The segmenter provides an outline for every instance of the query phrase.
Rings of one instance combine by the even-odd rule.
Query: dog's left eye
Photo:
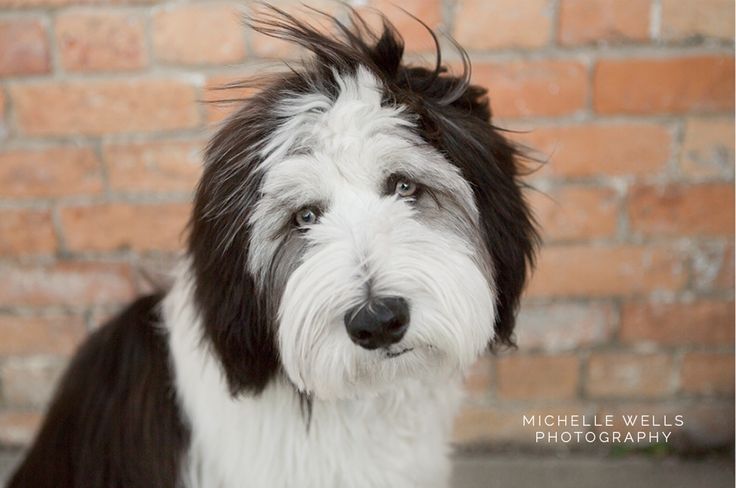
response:
[[[318,218],[319,214],[318,210],[314,207],[305,207],[296,212],[294,219],[297,226],[303,228],[315,224]]]
[[[411,181],[402,179],[396,182],[395,191],[394,189],[395,194],[403,198],[411,197],[415,195],[417,191],[417,184]]]

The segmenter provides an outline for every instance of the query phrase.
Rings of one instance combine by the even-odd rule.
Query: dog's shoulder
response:
[[[160,326],[159,307],[162,296],[158,294],[139,298],[88,337],[75,356],[65,374],[38,435],[26,458],[9,484],[9,488],[58,486],[113,487],[176,486],[181,454],[187,442],[187,431],[180,419],[174,391],[165,329]]]

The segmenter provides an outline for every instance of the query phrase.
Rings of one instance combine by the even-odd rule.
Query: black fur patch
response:
[[[8,488],[152,488],[177,488],[182,453],[188,444],[188,431],[180,420],[170,368],[167,341],[157,311],[161,296],[148,296],[137,300],[118,316],[91,335],[80,349],[63,377],[40,431],[25,459],[9,482]]]

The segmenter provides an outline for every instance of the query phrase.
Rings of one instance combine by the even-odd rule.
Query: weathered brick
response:
[[[688,118],[685,127],[685,134],[680,157],[680,165],[682,170],[686,175],[694,177],[706,177],[729,176],[733,175],[734,168],[733,163],[735,158],[734,143],[734,118],[730,117],[704,118]]]
[[[669,292],[681,290],[685,286],[687,279],[686,267],[677,251],[664,245],[650,245],[640,246],[632,245],[612,246],[559,245],[542,248],[538,265],[527,291],[528,296],[571,296],[584,297],[623,296],[640,293]]]
[[[648,39],[649,35],[650,16],[651,6],[649,0],[629,0],[625,1],[609,0],[562,0],[560,6],[558,36],[558,41],[563,44],[570,45],[597,42],[643,41]]]
[[[255,94],[258,90],[252,87],[230,87],[231,84],[246,80],[255,74],[251,72],[247,72],[240,75],[219,75],[208,78],[205,88],[204,99],[206,103],[207,121],[212,124],[222,121],[242,106],[243,101]]]
[[[734,33],[734,3],[729,0],[662,0],[661,7],[661,35],[664,39],[675,40],[703,37],[715,38],[732,40]]]
[[[85,134],[94,135],[112,133],[162,131],[195,127],[199,121],[195,91],[191,85],[172,79],[150,79],[144,80],[123,80],[42,82],[11,86],[10,95],[14,103],[19,131],[25,134],[39,136]]]
[[[251,50],[256,56],[264,58],[287,59],[296,59],[305,52],[297,44],[273,38],[257,32],[249,31],[249,39]],[[334,30],[324,18],[307,8],[301,0],[282,0],[278,6],[301,21],[309,23],[322,32],[333,32]],[[313,0],[308,3],[309,7],[333,15],[339,14],[342,10],[341,5],[337,2],[329,0]],[[257,17],[264,11],[257,3],[250,3],[251,10],[250,15]]]
[[[50,72],[50,57],[48,40],[45,27],[40,20],[19,18],[19,19],[6,19],[0,20],[0,76],[7,75],[21,75],[45,73]]]
[[[50,315],[16,316],[5,314],[0,314],[0,335],[3,339],[0,343],[0,355],[7,356],[24,356],[36,354],[47,354],[61,356],[69,355],[77,346],[85,336],[86,332],[83,317],[76,315],[66,315],[54,314]]]
[[[7,137],[8,133],[8,128],[6,122],[6,99],[4,91],[0,87],[0,139]]]
[[[576,350],[581,347],[603,344],[611,338],[615,323],[615,315],[611,305],[606,303],[596,303],[556,302],[542,305],[523,304],[518,317],[516,331],[518,345],[521,351],[538,350],[551,352]]]
[[[509,400],[532,399],[567,399],[576,397],[579,378],[579,362],[576,355],[569,354],[557,356],[536,356],[512,355],[500,358],[497,363],[497,392],[500,398]]]
[[[706,402],[704,399],[695,404],[691,402],[630,402],[603,405],[597,413],[602,417],[608,414],[612,415],[613,423],[612,427],[597,427],[595,431],[646,432],[672,432],[667,444],[672,448],[689,450],[696,449],[726,447],[733,442],[734,417],[733,412],[733,401],[714,401]],[[650,421],[655,420],[661,426],[641,426],[641,415],[646,415]],[[638,420],[632,425],[626,425],[624,417],[631,419],[635,414]],[[677,415],[681,416],[682,426],[673,425]],[[637,443],[640,447],[649,443],[648,437],[641,444]],[[665,417],[670,426],[664,426]]]
[[[92,195],[101,193],[102,189],[101,169],[97,158],[91,149],[82,147],[65,146],[42,149],[14,149],[0,152],[0,195],[4,198],[41,198],[77,195]]]
[[[62,262],[51,265],[0,264],[0,275],[4,276],[0,283],[0,305],[26,305],[33,306],[56,305],[80,305],[118,303],[129,300],[135,293],[130,268],[124,264],[95,262]]]
[[[683,359],[680,382],[681,390],[686,393],[703,394],[728,394],[733,398],[734,388],[734,357],[733,353],[724,354],[718,353],[692,352],[686,354]]]
[[[75,251],[110,251],[122,249],[132,249],[144,251],[155,250],[181,250],[184,229],[190,213],[189,204],[163,203],[161,204],[111,204],[88,206],[65,207],[61,209],[61,220],[67,247]]]
[[[469,398],[482,398],[487,395],[491,388],[493,383],[493,370],[492,359],[489,355],[484,355],[473,365],[467,373],[464,380],[464,390]]]
[[[659,397],[672,392],[673,387],[672,382],[673,360],[669,355],[661,354],[640,355],[627,352],[592,353],[588,364],[586,388],[587,394],[594,397],[633,397],[646,398]]]
[[[628,201],[628,213],[631,227],[634,232],[647,236],[714,235],[733,236],[734,210],[734,189],[732,183],[715,183],[711,184],[685,185],[639,185],[631,189]]]
[[[162,0],[0,0],[0,7],[8,7],[16,9],[21,8],[54,7],[58,7],[70,5],[98,5],[102,6],[106,5],[143,4],[154,4]]]
[[[539,60],[537,61],[520,61],[489,63],[477,63],[473,65],[473,82],[488,89],[494,116],[499,117],[557,116],[574,113],[584,107],[588,91],[586,67],[577,61],[551,60]]]
[[[679,113],[691,111],[700,111],[707,112],[732,110],[734,106],[734,59],[729,56],[704,56],[672,58],[622,59],[608,59],[600,60],[595,67],[593,104],[596,111],[603,114],[618,113],[646,114],[653,113]]]
[[[568,186],[553,188],[544,192],[529,192],[528,197],[535,215],[541,226],[543,238],[547,241],[568,241],[607,238],[615,235],[617,226],[619,203],[619,198],[616,191],[609,188],[591,187],[579,187]]]
[[[598,124],[573,125],[554,127],[538,127],[528,132],[514,135],[515,139],[532,148],[545,163],[538,174],[571,178],[599,176],[651,175],[661,172],[665,167],[670,154],[671,136],[667,128],[656,124],[638,123],[628,124],[620,123]]]
[[[108,144],[103,147],[103,157],[106,163],[111,188],[116,191],[137,192],[187,192],[193,190],[201,173],[203,141],[184,141],[164,140],[155,142],[124,144]]]
[[[691,264],[693,279],[693,284],[696,289],[703,292],[733,290],[734,284],[734,242],[732,240],[725,242],[700,242],[692,243],[688,251]]]
[[[245,57],[245,43],[244,30],[238,9],[229,3],[209,2],[205,4],[190,4],[168,5],[157,11],[153,19],[153,44],[156,57],[160,60],[172,63],[193,64],[218,64],[242,61]]]
[[[724,345],[734,343],[734,301],[700,300],[692,303],[657,303],[637,302],[625,303],[622,309],[620,339],[626,343],[650,342],[665,345],[688,345],[692,344],[713,345]]]
[[[559,405],[546,405],[542,407],[531,405],[522,409],[517,406],[506,406],[480,407],[466,406],[455,420],[453,438],[454,442],[461,444],[468,444],[509,443],[527,445],[544,446],[540,444],[535,444],[535,434],[537,430],[552,431],[563,430],[553,427],[545,427],[541,429],[537,426],[524,425],[523,420],[525,416],[529,417],[542,415],[565,416],[593,414],[586,405],[572,402]]]
[[[454,36],[465,49],[490,49],[510,47],[539,47],[548,43],[552,27],[552,9],[548,0],[499,0],[495,1],[475,0],[459,0],[454,21]]]
[[[42,413],[37,410],[0,410],[0,444],[10,446],[24,446],[30,443],[39,427],[42,419]]]
[[[381,32],[382,23],[379,17],[375,15],[375,11],[383,13],[397,29],[405,40],[407,52],[426,52],[435,50],[435,44],[431,36],[423,26],[410,15],[412,15],[419,19],[433,29],[437,30],[442,25],[442,0],[408,0],[402,1],[399,8],[397,3],[387,0],[369,0],[367,9],[363,8],[358,10],[376,32]]]
[[[39,255],[46,255],[54,253],[57,245],[57,241],[53,228],[50,212],[46,210],[6,209],[0,209],[0,256]]]
[[[3,398],[10,407],[45,407],[54,391],[57,383],[67,363],[65,359],[57,358],[29,357],[27,358],[16,358],[6,359],[0,368],[0,380],[3,386]]]
[[[57,17],[55,27],[61,62],[65,70],[76,71],[132,70],[145,67],[148,63],[145,43],[144,22],[141,16],[131,13],[116,13],[96,10],[82,11],[73,10],[62,13]]]

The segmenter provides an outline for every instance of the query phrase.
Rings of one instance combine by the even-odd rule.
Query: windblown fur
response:
[[[387,20],[377,35],[354,13],[350,27],[332,18],[337,34],[329,35],[279,9],[271,8],[250,25],[258,32],[299,44],[313,55],[303,66],[255,81],[261,89],[224,123],[207,146],[204,172],[196,192],[187,252],[178,266],[174,286],[165,295],[141,298],[90,337],[78,353],[60,385],[38,437],[10,483],[9,487],[168,487],[207,488],[262,487],[443,487],[449,478],[448,441],[463,372],[491,344],[511,344],[516,311],[537,240],[531,215],[523,196],[518,152],[492,124],[486,90],[470,84],[470,64],[463,50],[464,73],[453,77],[442,64],[438,47],[436,65],[430,69],[403,64],[403,40]]]

